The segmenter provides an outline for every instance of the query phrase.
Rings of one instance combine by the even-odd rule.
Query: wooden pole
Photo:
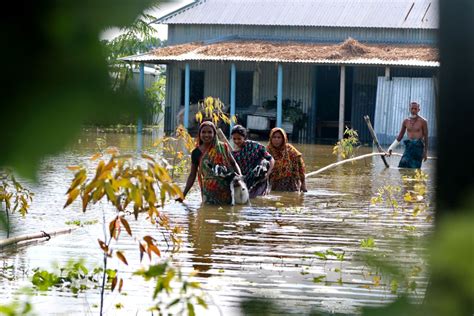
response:
[[[283,71],[282,64],[278,64],[277,73],[277,119],[276,124],[277,128],[282,126],[283,116],[282,110],[283,94]]]
[[[379,143],[376,135],[371,123],[370,119],[368,115],[365,115],[364,118],[368,127],[368,128],[373,140],[373,142],[376,146],[379,153],[385,153],[385,152]],[[389,165],[386,160],[385,155],[384,155],[380,157],[383,161],[386,167],[389,168]]]
[[[227,144],[231,149],[232,151],[233,147],[232,145],[229,141],[221,129],[222,128],[218,128],[217,131],[217,136],[220,141],[223,142],[227,143]]]
[[[231,84],[230,99],[230,116],[231,120],[230,125],[229,137],[232,130],[233,124],[232,118],[235,116],[236,102],[236,67],[235,63],[231,63],[231,76],[230,80]]]
[[[345,117],[344,119],[345,114],[344,109],[345,111],[345,74],[346,74],[345,70],[345,66],[341,66],[340,69],[340,86],[339,107],[339,116],[338,135],[338,139],[342,141],[344,134],[344,127]]]
[[[0,249],[7,246],[21,242],[36,239],[47,238],[48,241],[50,237],[62,234],[64,234],[72,232],[75,228],[69,228],[67,229],[63,229],[50,232],[42,232],[33,234],[17,236],[15,237],[5,239],[0,241]]]

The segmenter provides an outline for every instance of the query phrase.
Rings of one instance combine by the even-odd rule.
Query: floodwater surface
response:
[[[149,264],[147,255],[140,264],[137,240],[149,234],[159,240],[163,258],[170,258],[185,276],[201,283],[209,309],[196,311],[202,315],[242,315],[241,302],[256,298],[257,308],[270,300],[274,313],[289,314],[329,313],[356,314],[364,307],[388,304],[405,290],[416,303],[422,301],[427,283],[426,241],[433,228],[432,217],[434,194],[434,160],[423,164],[422,171],[428,175],[426,196],[422,203],[429,206],[413,216],[413,205],[403,202],[403,194],[414,189],[414,181],[402,181],[403,176],[414,178],[415,171],[397,169],[399,157],[388,158],[391,168],[385,168],[379,156],[340,166],[307,179],[308,192],[304,194],[273,192],[268,196],[252,200],[251,206],[202,206],[197,180],[184,204],[169,201],[164,210],[172,224],[182,227],[182,245],[177,253],[172,254],[160,232],[141,214],[136,222],[132,216],[127,217],[134,233],[132,237],[123,233],[116,248],[126,252],[129,266],[110,259],[110,267],[118,269],[125,281],[122,294],[106,292],[105,314],[148,315],[147,309],[152,305],[153,284],[131,274],[143,265]],[[85,131],[66,152],[44,159],[39,170],[37,182],[26,184],[36,193],[29,212],[24,219],[15,214],[10,218],[14,225],[11,236],[74,227],[65,223],[72,221],[91,222],[68,234],[55,236],[51,240],[37,242],[0,252],[3,268],[0,272],[0,303],[10,302],[15,298],[29,299],[37,314],[71,315],[98,314],[99,292],[96,288],[75,295],[66,290],[51,289],[25,298],[17,293],[21,287],[32,286],[30,280],[35,268],[52,270],[53,263],[64,264],[70,259],[84,258],[88,267],[102,266],[102,257],[97,238],[104,239],[103,215],[108,223],[114,216],[113,209],[104,202],[92,206],[84,214],[78,200],[65,210],[66,193],[74,174],[65,167],[72,165],[94,166],[96,162],[89,159],[97,150],[97,138],[105,139],[106,146],[116,146],[124,153],[134,153],[136,149],[136,135]],[[303,153],[308,173],[337,161],[329,145],[295,145]],[[401,188],[395,194],[400,208],[381,203],[372,206],[370,202],[381,187],[390,186]],[[377,253],[384,263],[397,265],[409,281],[387,274],[383,268],[370,266],[363,255]],[[156,156],[152,136],[143,136],[143,146],[146,153]],[[359,148],[358,154],[370,153],[372,148]],[[183,186],[186,174],[176,180]]]

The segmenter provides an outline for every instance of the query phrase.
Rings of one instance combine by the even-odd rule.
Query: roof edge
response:
[[[193,2],[188,4],[169,13],[155,20],[150,22],[150,24],[155,23],[162,24],[167,24],[162,22],[169,18],[179,14],[182,12],[192,8],[196,6],[201,4],[207,0],[194,0]]]
[[[391,26],[342,26],[322,25],[300,24],[296,25],[290,24],[267,24],[245,23],[230,23],[232,24],[224,23],[201,23],[203,22],[197,23],[193,22],[179,23],[165,23],[171,25],[225,25],[250,26],[264,26],[273,27],[277,26],[286,27],[309,27],[332,28],[349,28],[372,29],[397,29],[404,30],[402,29],[417,30],[439,30],[439,26],[437,27],[413,27]]]

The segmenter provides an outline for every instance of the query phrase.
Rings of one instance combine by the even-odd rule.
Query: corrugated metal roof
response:
[[[374,28],[432,29],[438,29],[438,0],[283,0],[202,0],[186,6],[159,19],[155,22],[166,24],[216,24],[302,26],[349,27]]]
[[[299,63],[326,64],[353,65],[400,66],[421,67],[439,67],[436,48],[421,46],[381,45],[363,45],[353,39],[349,39],[341,44],[315,44],[288,42],[238,41],[223,42],[207,44],[201,43],[193,43],[163,47],[147,53],[121,58],[121,61],[155,63],[167,63],[171,61],[241,61],[264,62]]]

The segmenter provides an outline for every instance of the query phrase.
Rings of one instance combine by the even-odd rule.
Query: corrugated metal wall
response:
[[[283,67],[283,99],[290,99],[302,102],[302,109],[305,113],[309,113],[311,105],[312,95],[312,67],[302,64],[285,64]],[[226,62],[190,62],[190,70],[204,70],[204,95],[208,96],[219,97],[227,106],[229,102],[230,74],[231,64]],[[273,100],[277,94],[277,65],[272,63],[236,63],[237,71],[255,71],[254,79],[255,80],[253,98],[256,105],[260,105],[267,100]],[[169,132],[175,129],[176,123],[176,115],[180,109],[182,72],[185,67],[185,63],[170,64],[167,68],[167,88],[166,103],[167,105],[165,130]],[[306,137],[307,129],[301,131],[299,136],[303,139]],[[255,77],[259,77],[256,81]]]
[[[144,76],[144,83],[145,89],[150,88],[156,80],[157,80],[158,76],[153,74],[147,73],[145,73]],[[131,80],[131,82],[134,87],[138,89],[140,75],[139,72],[133,72]]]
[[[205,41],[234,35],[256,39],[269,40],[276,40],[280,39],[284,40],[303,41],[326,42],[341,42],[351,37],[363,42],[380,43],[397,43],[428,44],[432,45],[436,44],[437,38],[437,31],[429,29],[394,29],[372,28],[350,28],[295,26],[272,26],[238,25],[168,25],[168,44],[171,45],[197,41]]]
[[[353,67],[352,107],[351,116],[351,127],[358,131],[360,141],[363,143],[370,143],[372,139],[364,119],[364,115],[369,115],[373,125],[374,120],[377,86],[377,77],[384,74],[384,68],[378,67]]]
[[[432,144],[437,135],[436,130],[435,88],[433,78],[413,78],[393,77],[391,81],[384,77],[378,77],[376,101],[376,106],[374,122],[374,128],[380,143],[386,145],[392,143],[394,139],[398,136],[403,120],[409,115],[409,103],[416,100],[420,105],[421,110],[420,115],[427,119],[430,138],[430,143]]]

